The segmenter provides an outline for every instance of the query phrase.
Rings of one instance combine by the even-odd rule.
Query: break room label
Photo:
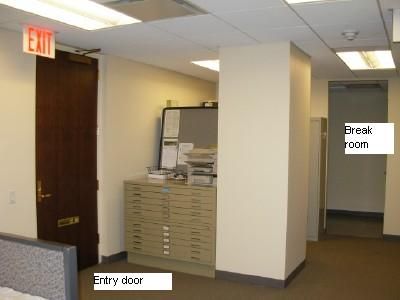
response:
[[[345,154],[394,154],[394,123],[345,123],[344,129],[345,137]]]

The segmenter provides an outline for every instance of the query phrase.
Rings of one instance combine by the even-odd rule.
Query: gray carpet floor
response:
[[[337,214],[327,214],[327,233],[333,235],[340,235],[358,237],[381,238],[383,237],[383,218],[364,216],[345,215]]]
[[[307,246],[307,258],[305,267],[286,289],[278,289],[255,285],[201,277],[175,272],[173,274],[173,291],[162,292],[144,291],[115,292],[103,291],[93,291],[93,272],[162,272],[161,270],[130,264],[124,261],[107,264],[101,264],[80,272],[80,299],[212,299],[305,299],[309,300],[318,299],[375,299],[400,299],[400,241],[386,241],[382,239],[341,237],[337,236],[326,236],[323,240],[316,242],[309,242]]]

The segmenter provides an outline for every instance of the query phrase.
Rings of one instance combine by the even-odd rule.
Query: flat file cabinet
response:
[[[124,182],[125,194],[125,244],[128,255],[128,262],[205,276],[214,277],[215,271],[216,187],[193,186],[178,182],[142,178],[144,179],[129,180]]]

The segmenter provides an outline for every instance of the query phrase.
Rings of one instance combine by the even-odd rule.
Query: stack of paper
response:
[[[186,162],[188,165],[188,183],[191,184],[211,185],[214,183],[216,176],[216,170],[214,166],[216,162],[217,154],[217,150],[215,149],[194,148],[190,151],[186,153],[187,158]]]

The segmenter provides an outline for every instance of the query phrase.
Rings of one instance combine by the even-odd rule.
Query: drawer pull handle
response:
[[[171,241],[169,239],[165,239],[164,237],[163,242],[165,243],[169,243]]]
[[[163,226],[163,230],[169,230],[169,226]]]
[[[200,251],[192,250],[191,253],[196,254],[200,254],[201,252]]]
[[[142,243],[137,241],[133,241],[134,244],[142,244]]]
[[[168,232],[164,232],[163,235],[163,236],[168,237],[169,237],[169,233]]]
[[[133,249],[138,250],[143,250],[141,248],[137,247],[133,247]]]
[[[137,223],[133,223],[133,226],[139,226],[140,228],[141,224]]]
[[[197,215],[195,216],[200,215],[201,215],[201,212],[192,212],[192,215]]]
[[[136,214],[141,214],[141,212],[134,211],[133,213]]]
[[[197,241],[201,241],[201,239],[200,238],[196,238],[192,237],[191,240]]]
[[[200,258],[192,256],[191,255],[191,259],[198,260],[200,260]]]
[[[143,231],[140,229],[134,229],[133,232],[140,233]]]
[[[196,248],[200,248],[200,245],[196,244],[191,244],[191,247]]]
[[[163,254],[165,255],[169,255],[171,253],[169,251],[165,251],[164,249]]]
[[[200,234],[200,232],[196,231],[191,231],[191,234]]]
[[[133,235],[134,238],[142,239],[142,237],[138,235]]]
[[[141,193],[133,193],[133,195],[137,196],[141,196]]]

